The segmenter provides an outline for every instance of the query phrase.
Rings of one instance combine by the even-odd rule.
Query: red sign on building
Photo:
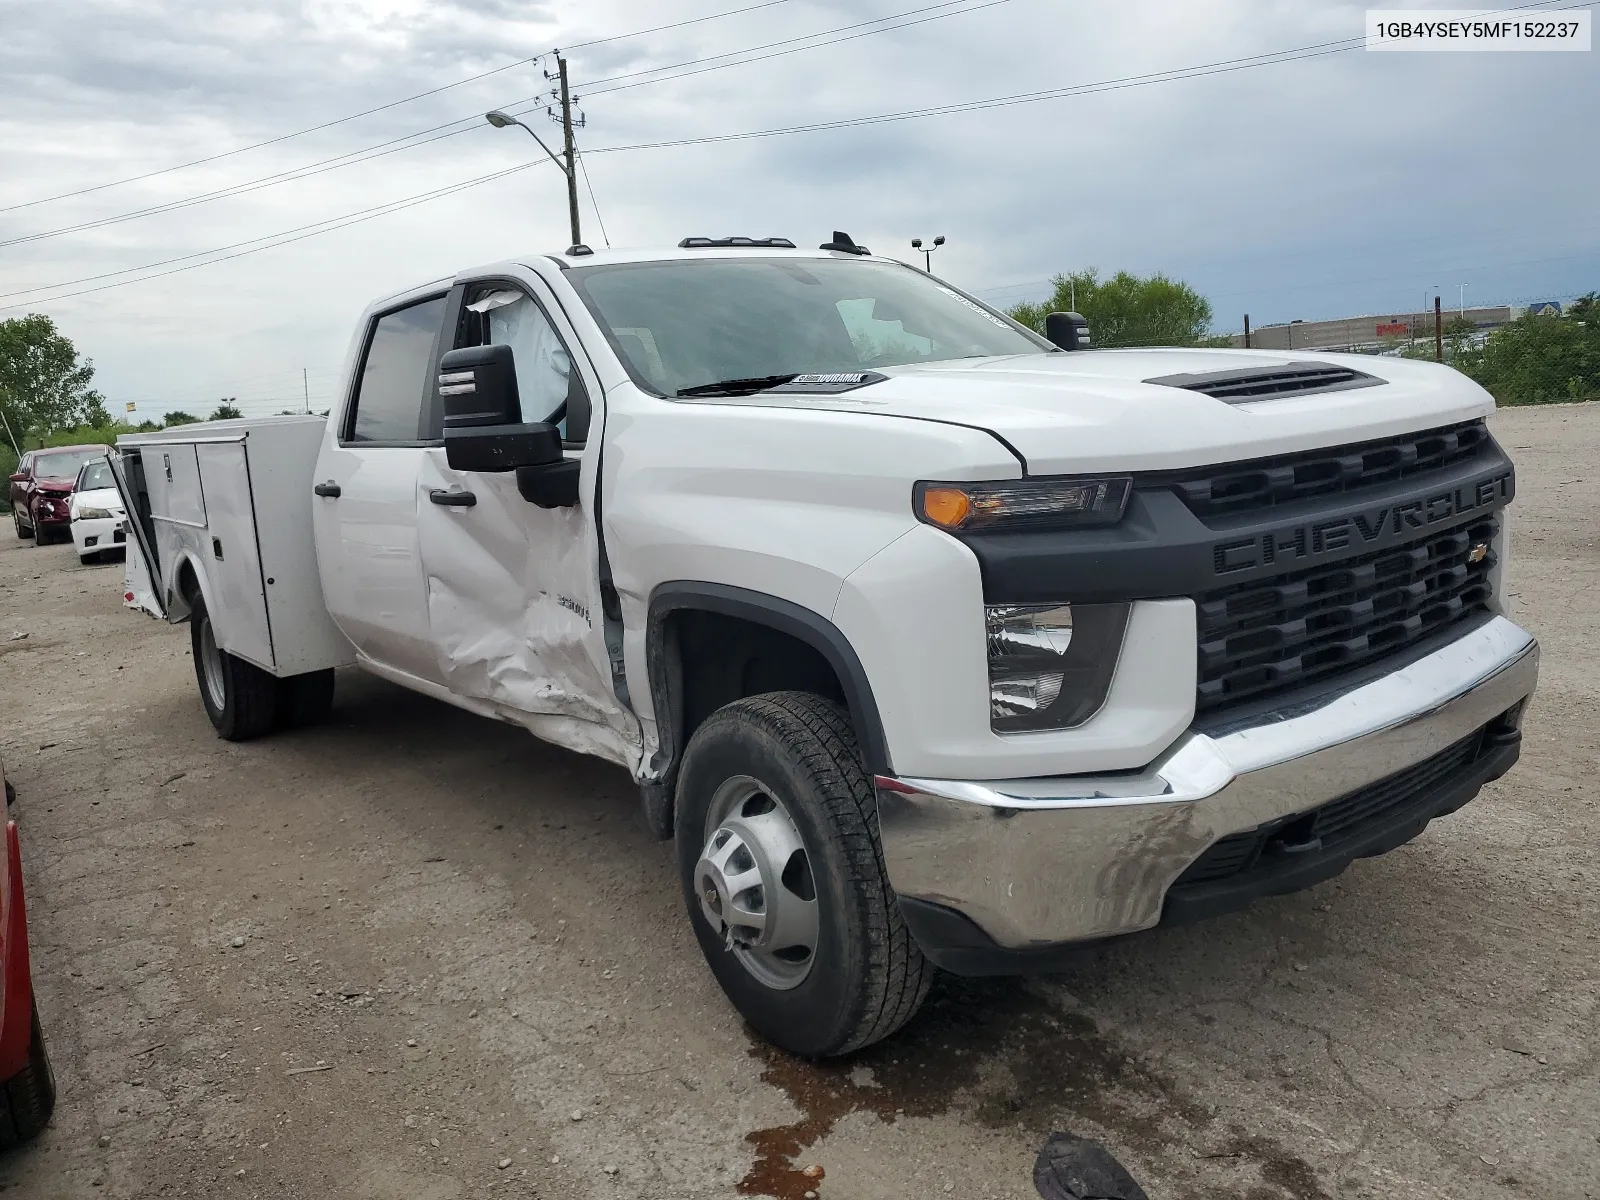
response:
[[[1401,336],[1407,336],[1409,332],[1409,325],[1404,322],[1381,322],[1376,325],[1375,333],[1378,337]]]

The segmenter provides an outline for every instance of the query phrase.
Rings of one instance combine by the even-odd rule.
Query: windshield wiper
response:
[[[732,396],[752,394],[790,382],[797,377],[797,372],[762,377],[740,378],[693,386],[677,390],[676,397],[707,396]]]

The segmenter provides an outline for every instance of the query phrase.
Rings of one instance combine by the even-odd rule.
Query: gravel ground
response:
[[[1040,981],[941,982],[923,1015],[899,1038],[845,1063],[813,1067],[753,1042],[703,969],[683,916],[669,850],[641,832],[630,782],[618,771],[352,672],[328,726],[240,746],[216,739],[196,697],[186,633],[120,608],[120,567],[80,567],[69,545],[42,549],[5,537],[0,553],[1,750],[18,789],[39,1001],[61,1092],[53,1127],[0,1165],[0,1186],[29,1197],[724,1197],[1034,1197],[1030,1165],[1052,1129],[1103,1139],[1156,1199],[1600,1197],[1600,916],[1595,777],[1599,767],[1600,405],[1506,411],[1494,424],[1522,468],[1511,577],[1519,616],[1542,639],[1546,658],[1521,765],[1465,809],[1403,848],[1304,894],[1261,903],[1244,914],[1088,951],[1075,971]]]

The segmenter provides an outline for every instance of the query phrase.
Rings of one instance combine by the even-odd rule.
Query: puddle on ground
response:
[[[1213,1115],[1104,1037],[1088,1016],[1063,1011],[1016,979],[964,979],[941,975],[917,1019],[890,1040],[843,1060],[811,1063],[758,1042],[749,1052],[764,1064],[761,1080],[784,1091],[802,1115],[796,1122],[748,1133],[756,1160],[737,1188],[741,1195],[797,1200],[821,1189],[822,1175],[804,1173],[821,1165],[805,1154],[850,1113],[870,1113],[889,1124],[901,1117],[931,1117],[949,1112],[962,1094],[964,1116],[987,1127],[1025,1130],[1040,1137],[1076,1119],[1115,1131],[1123,1143],[1147,1159],[1169,1159],[1176,1150],[1191,1156],[1187,1135],[1210,1128]],[[1234,1129],[1223,1156],[1244,1158],[1259,1164],[1266,1187],[1249,1192],[1249,1200],[1328,1200],[1309,1164],[1265,1138],[1246,1138],[1242,1130]],[[1018,1165],[1024,1179],[1033,1166],[1031,1153]]]

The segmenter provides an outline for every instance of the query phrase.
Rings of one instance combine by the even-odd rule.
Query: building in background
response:
[[[1434,313],[1428,312],[1370,315],[1332,320],[1295,322],[1257,327],[1251,332],[1251,346],[1258,349],[1348,351],[1383,353],[1417,342],[1431,341],[1434,335]],[[1475,326],[1480,336],[1523,315],[1531,306],[1492,306],[1488,307],[1444,308],[1442,316],[1445,327],[1464,318]],[[1244,334],[1231,335],[1235,346],[1244,346]]]

